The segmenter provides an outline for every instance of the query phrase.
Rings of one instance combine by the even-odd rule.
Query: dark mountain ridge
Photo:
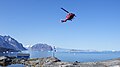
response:
[[[0,48],[4,50],[3,51],[7,51],[5,50],[12,51],[20,51],[25,50],[27,49],[23,47],[23,45],[13,38],[9,36],[1,36],[0,34]],[[2,50],[0,50],[1,51],[2,53]]]

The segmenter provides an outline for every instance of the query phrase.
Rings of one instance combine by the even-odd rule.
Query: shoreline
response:
[[[74,62],[64,62],[55,57],[49,57],[43,58],[39,58],[25,59],[20,59],[19,57],[19,59],[15,57],[2,56],[1,58],[0,56],[0,64],[1,66],[5,66],[13,64],[22,64],[29,67],[120,67],[120,58],[108,60],[95,62],[76,62],[78,61]]]

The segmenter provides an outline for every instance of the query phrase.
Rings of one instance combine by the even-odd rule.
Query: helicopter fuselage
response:
[[[72,13],[68,13],[65,20],[61,20],[61,22],[66,22],[67,20],[71,20],[71,22],[74,17],[76,15]]]
[[[61,22],[66,22],[67,20],[71,20],[71,22],[74,17],[75,15],[76,14],[70,13],[66,10],[64,8],[60,8],[63,10],[68,13],[65,19],[66,20],[61,20]]]
[[[75,14],[71,13],[69,13],[66,17],[67,20],[72,20],[74,18]]]

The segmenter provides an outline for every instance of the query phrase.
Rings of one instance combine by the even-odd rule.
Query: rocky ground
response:
[[[63,62],[60,60],[54,57],[40,58],[26,59],[20,59],[13,57],[9,57],[4,56],[0,57],[0,65],[4,66],[4,65],[8,66],[6,65],[13,64],[24,64],[25,66],[26,67],[120,67],[120,58],[111,60],[104,61],[98,62],[88,62],[82,63],[75,61],[77,62]]]

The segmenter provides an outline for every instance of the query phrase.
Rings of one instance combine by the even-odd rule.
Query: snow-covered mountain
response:
[[[11,49],[19,51],[25,50],[27,49],[23,47],[23,45],[13,38],[9,36],[1,36],[0,34],[0,47],[2,48]]]

